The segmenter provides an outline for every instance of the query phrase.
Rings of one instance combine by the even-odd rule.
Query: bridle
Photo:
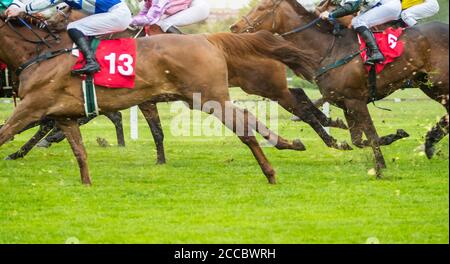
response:
[[[30,43],[40,45],[46,45],[49,49],[51,46],[47,38],[52,37],[53,41],[57,42],[60,40],[59,36],[55,34],[50,30],[46,21],[42,19],[29,14],[25,15],[31,20],[38,20],[37,27],[45,30],[49,34],[45,37],[40,36],[33,28],[33,27],[20,17],[17,18],[21,24],[22,24],[36,36],[39,40],[33,40],[26,37],[10,22],[8,18],[1,18],[1,21],[5,24],[0,27],[1,29],[7,24],[11,30],[23,40]],[[0,1],[0,5],[7,10],[8,7]]]
[[[284,0],[271,0],[273,5],[271,9],[267,11],[252,21],[246,16],[242,16],[243,20],[246,22],[247,26],[242,29],[239,33],[248,33],[252,32],[264,22],[265,22],[267,18],[271,16],[272,18],[272,29],[273,31],[276,27],[276,13],[278,9],[278,8]]]
[[[247,16],[242,16],[243,20],[246,22],[247,26],[242,29],[239,33],[249,33],[253,32],[270,16],[272,16],[272,31],[276,30],[276,13],[281,4],[285,0],[272,0],[273,5],[271,9],[267,11],[255,19],[252,23]],[[305,25],[296,28],[288,32],[280,34],[279,35],[283,37],[294,34],[299,33],[315,25],[323,19],[319,17]]]

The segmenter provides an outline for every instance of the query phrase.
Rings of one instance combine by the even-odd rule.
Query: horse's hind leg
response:
[[[82,138],[77,119],[61,119],[56,121],[56,125],[62,130],[66,137],[68,141],[77,160],[79,167],[81,175],[81,180],[83,184],[87,185],[91,185],[91,180],[89,174],[87,159],[87,154],[82,141]]]
[[[295,98],[298,104],[303,104],[303,107],[308,109],[318,120],[322,126],[327,127],[332,127],[336,128],[347,129],[347,127],[344,121],[338,118],[334,120],[326,116],[323,112],[317,108],[325,103],[324,98],[321,98],[315,102],[312,102],[306,94],[302,88],[298,88],[296,89],[288,89]]]
[[[50,130],[54,128],[55,123],[54,120],[49,119],[42,122],[39,128],[39,129],[31,139],[24,145],[20,148],[20,150],[6,157],[6,160],[14,160],[25,157],[33,147],[47,135]]]
[[[15,109],[13,113],[7,121],[0,130],[0,147],[6,142],[22,131],[26,127],[34,122],[41,120],[45,113],[45,109],[40,109],[35,106],[32,101],[24,99]]]
[[[164,148],[164,133],[162,129],[161,123],[158,111],[156,104],[150,102],[146,102],[139,105],[139,107],[145,118],[150,128],[157,150],[157,164],[165,164],[166,160]]]
[[[117,140],[119,148],[120,147],[125,147],[125,143],[123,127],[122,115],[121,112],[112,112],[110,113],[104,113],[104,114],[107,118],[111,120],[115,127],[116,131]]]

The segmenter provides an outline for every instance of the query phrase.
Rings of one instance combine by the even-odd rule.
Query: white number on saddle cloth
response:
[[[395,49],[397,45],[398,39],[395,35],[391,34],[389,34],[388,37],[388,43],[391,49]]]
[[[109,55],[104,57],[105,61],[109,61],[110,65],[109,73],[113,75],[116,74],[116,68],[120,75],[129,76],[133,74],[134,70],[132,65],[134,61],[132,56],[129,54],[122,54],[118,57],[117,61],[122,62],[123,66],[121,65],[120,65],[116,67],[116,61],[117,56],[116,53],[112,53]]]

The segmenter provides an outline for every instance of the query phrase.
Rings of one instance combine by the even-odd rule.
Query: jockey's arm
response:
[[[25,5],[18,0],[16,0],[12,3],[17,5],[21,10],[22,11],[27,13],[30,14],[36,13],[55,5],[56,5],[60,3],[64,1],[62,0],[34,0],[29,3]]]
[[[344,1],[344,3],[338,7],[328,15],[331,18],[339,18],[356,13],[357,12],[360,10],[361,2],[363,1],[359,0],[346,0],[348,1]]]

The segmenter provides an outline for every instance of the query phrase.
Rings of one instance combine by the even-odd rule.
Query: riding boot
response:
[[[182,34],[184,33],[180,31],[177,27],[173,26],[172,26],[166,30],[166,33],[178,34]]]
[[[355,29],[356,31],[361,37],[365,42],[370,52],[368,52],[368,57],[366,62],[365,63],[369,65],[374,65],[375,63],[379,63],[384,61],[385,59],[383,55],[380,51],[375,38],[373,34],[367,27],[362,26]]]
[[[83,53],[86,63],[84,67],[80,69],[71,71],[74,74],[87,74],[94,73],[100,71],[100,66],[97,61],[96,61],[94,52],[91,49],[90,44],[88,40],[81,31],[80,31],[76,29],[70,29],[69,28],[68,33],[71,38],[77,46],[79,50]]]

